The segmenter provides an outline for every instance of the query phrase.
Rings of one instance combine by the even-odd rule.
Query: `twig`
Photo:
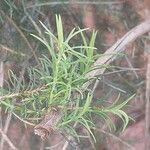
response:
[[[45,147],[46,150],[48,149],[53,150],[51,149],[56,149],[61,143],[62,145],[63,140],[62,138],[62,140],[58,142],[54,145],[48,146],[50,147]]]
[[[93,67],[95,67],[99,65],[106,64],[108,64],[113,61],[116,57],[116,55],[111,55],[113,54],[117,54],[119,52],[123,51],[126,46],[127,45],[132,42],[140,36],[150,31],[150,18],[147,19],[147,20],[140,24],[135,27],[129,31],[120,39],[111,47],[105,52],[103,57],[101,57],[94,63]],[[92,72],[87,73],[87,75],[86,76],[91,78],[97,76],[101,74],[103,74],[106,69],[107,68],[102,68],[104,69],[97,69],[90,71]],[[84,86],[84,88],[88,87],[91,83],[91,81],[87,82]]]
[[[34,57],[37,63],[38,65],[39,63],[39,61],[33,49],[28,40],[24,34],[20,29],[19,27],[18,29],[18,27],[12,19],[8,16],[1,10],[0,9],[0,13],[11,23],[18,32],[20,35],[24,40],[24,41],[27,45]]]
[[[7,118],[5,123],[4,132],[2,133],[6,134],[9,127],[10,122],[11,118],[11,115],[12,117],[11,113],[8,113]],[[3,87],[3,83],[4,73],[3,68],[3,64],[1,61],[1,66],[0,71],[1,77],[2,79],[0,80],[2,80],[0,84],[1,84],[0,87]],[[2,150],[3,149],[4,141],[4,137],[2,136],[0,143],[0,149]],[[2,124],[1,125],[1,130],[2,128]],[[2,123],[2,119],[1,122]],[[1,116],[0,115],[0,117],[1,117]]]
[[[125,93],[127,92],[125,91],[124,90],[120,88],[115,86],[114,84],[113,86],[113,83],[107,80],[103,80],[102,82],[113,89],[114,89],[120,92]]]
[[[20,56],[25,56],[27,54],[21,53],[19,53],[14,50],[11,49],[1,44],[0,45],[0,50],[4,50],[12,53],[22,55]]]
[[[67,141],[65,142],[63,147],[62,150],[66,150],[70,143],[68,142],[74,140],[73,139],[73,137],[71,136],[69,136]],[[73,126],[74,129],[77,125],[78,123],[79,122],[75,122]],[[78,149],[78,145],[76,143],[76,149]],[[68,140],[69,140],[70,141],[68,141]]]
[[[27,121],[28,120],[25,120],[21,118],[17,115],[14,113],[13,114],[14,116],[24,123],[30,125],[31,126],[35,126],[35,124]]]
[[[146,102],[145,117],[145,150],[149,150],[149,141],[150,137],[149,133],[150,123],[150,54],[148,54],[147,59],[148,59],[147,62],[147,66],[146,81],[146,95],[145,93],[146,97]]]
[[[3,140],[4,138],[7,143],[8,143],[12,150],[18,150],[10,140],[4,132],[0,129],[0,133],[2,134]]]
[[[132,64],[127,56],[125,56],[126,62],[127,60],[128,65],[131,69],[133,73],[137,79],[139,78],[138,75],[134,69],[133,65]]]
[[[6,134],[8,130],[10,123],[12,115],[11,111],[9,114],[8,112],[7,118],[5,124],[3,133]],[[0,143],[0,150],[2,150],[4,145],[4,137],[2,136]]]
[[[96,147],[93,141],[93,139],[92,139],[90,134],[88,130],[86,128],[86,130],[88,137],[89,141],[91,144],[92,150],[96,150]]]
[[[112,1],[107,2],[103,1],[104,2],[92,1],[77,1],[73,0],[75,1],[66,1],[62,2],[64,1],[60,2],[47,2],[38,4],[34,4],[26,7],[27,8],[39,7],[43,6],[52,5],[62,5],[75,4],[82,5],[91,4],[95,5],[93,4],[98,5],[112,5],[121,4],[125,2],[127,0],[118,1],[120,2],[116,1],[112,2]]]

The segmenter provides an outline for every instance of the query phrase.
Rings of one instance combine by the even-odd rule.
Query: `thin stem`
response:
[[[18,150],[10,140],[4,132],[0,129],[0,133],[1,133],[4,140],[8,143],[12,150]]]

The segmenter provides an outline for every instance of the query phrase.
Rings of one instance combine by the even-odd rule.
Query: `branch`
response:
[[[147,20],[140,24],[135,27],[129,31],[120,39],[111,47],[105,52],[103,57],[101,57],[94,63],[93,67],[95,67],[102,64],[108,64],[113,61],[116,57],[117,56],[113,54],[117,54],[118,52],[123,51],[126,46],[127,45],[135,40],[142,35],[150,31],[150,18],[147,19]],[[94,77],[98,75],[103,74],[106,68],[102,68],[104,69],[97,69],[93,70],[85,75],[88,76],[86,77],[90,78]],[[85,87],[88,87],[89,86],[91,82],[90,81],[86,83]]]

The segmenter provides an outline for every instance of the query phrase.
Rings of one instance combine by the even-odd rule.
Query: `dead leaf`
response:
[[[47,138],[51,132],[52,133],[53,131],[57,131],[56,126],[58,122],[59,122],[61,118],[63,113],[62,114],[62,109],[58,108],[54,108],[54,107],[50,109],[45,115],[43,119],[39,124],[34,127],[34,133],[40,136],[41,136],[42,139],[47,139]]]

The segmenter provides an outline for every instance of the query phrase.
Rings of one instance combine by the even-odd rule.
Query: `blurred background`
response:
[[[102,54],[128,31],[143,21],[149,16],[150,2],[149,0],[98,0],[82,1],[71,0],[67,1],[63,0],[0,0],[0,86],[5,88],[4,80],[8,81],[8,70],[12,69],[18,76],[22,70],[30,66],[36,66],[38,62],[38,58],[47,53],[40,43],[30,35],[32,33],[41,36],[44,31],[39,22],[40,19],[53,33],[56,33],[55,13],[61,15],[66,36],[74,27],[86,28],[90,28],[86,33],[86,37],[89,38],[93,29],[98,31],[95,46],[97,49],[97,53]],[[117,69],[110,68],[102,75],[102,79],[98,87],[95,92],[95,97],[99,97],[107,99],[107,101],[112,103],[118,95],[118,93],[123,97],[127,97],[132,94],[136,93],[136,97],[130,103],[130,107],[124,110],[136,121],[132,121],[124,132],[119,132],[119,131],[111,133],[102,131],[96,134],[97,142],[93,145],[87,137],[81,142],[79,146],[81,150],[126,150],[131,149],[140,150],[144,150],[145,122],[145,96],[147,61],[149,52],[148,52],[150,40],[149,35],[144,35],[126,47],[125,54],[124,56],[116,59],[113,64],[119,67]],[[43,141],[38,136],[34,135],[33,127],[27,126],[25,125],[10,113],[6,113],[3,109],[0,109],[0,128],[3,134],[7,135],[8,140],[7,142],[0,134],[0,150],[11,150],[12,148],[20,150],[43,150],[48,149],[57,150],[61,150],[66,140],[58,134],[50,135],[47,140]],[[115,125],[119,127],[119,120],[114,118]],[[80,43],[80,39],[76,38],[74,40],[75,43]],[[8,141],[12,142],[15,147],[11,147]],[[67,149],[72,149],[72,147],[68,147]],[[106,128],[104,124],[102,128]]]

